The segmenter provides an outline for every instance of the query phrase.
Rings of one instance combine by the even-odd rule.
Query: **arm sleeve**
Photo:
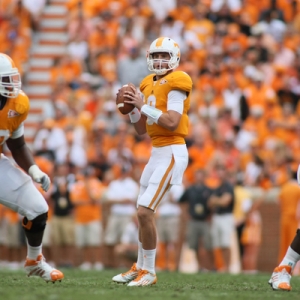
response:
[[[187,97],[186,93],[185,91],[177,90],[173,90],[168,93],[167,111],[172,110],[176,111],[181,114],[183,113],[184,101]]]
[[[22,122],[18,128],[13,132],[10,138],[12,139],[16,139],[22,136],[23,134],[24,136],[24,123]]]

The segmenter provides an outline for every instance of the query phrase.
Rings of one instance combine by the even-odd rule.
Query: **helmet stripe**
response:
[[[164,39],[164,37],[161,37],[157,39],[155,47],[156,46],[157,47],[161,47]]]

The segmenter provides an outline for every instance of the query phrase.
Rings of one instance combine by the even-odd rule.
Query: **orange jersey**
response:
[[[72,203],[74,203],[75,207],[75,221],[82,224],[91,222],[92,221],[101,220],[101,208],[100,203],[101,197],[104,191],[104,187],[101,182],[97,179],[89,179],[88,181],[89,191],[94,198],[99,199],[99,202],[95,204],[90,203],[90,199],[88,194],[87,187],[84,180],[80,180],[75,183],[72,187],[70,195]],[[76,206],[76,203],[80,203],[85,202],[87,203],[83,205],[83,204]]]
[[[15,98],[9,98],[6,103],[4,107],[0,112],[0,153],[2,153],[2,147],[5,142],[27,117],[29,110],[29,100],[27,96],[26,96],[24,92],[20,91],[19,95]]]
[[[153,106],[165,113],[167,112],[168,93],[173,90],[178,90],[185,91],[187,95],[187,98],[184,102],[184,106],[182,116],[179,125],[175,131],[171,131],[159,125],[148,120],[146,124],[147,131],[152,141],[153,146],[160,147],[176,144],[185,144],[184,137],[188,135],[189,121],[187,112],[190,106],[190,97],[192,89],[192,81],[190,77],[187,73],[180,71],[174,71],[155,82],[154,79],[155,75],[151,74],[144,78],[140,85],[140,89],[144,96],[144,102],[149,105]]]
[[[300,196],[300,189],[296,181],[289,181],[282,185],[281,190],[279,196],[280,205],[281,217],[283,219],[295,219],[296,215],[297,208],[299,204]]]

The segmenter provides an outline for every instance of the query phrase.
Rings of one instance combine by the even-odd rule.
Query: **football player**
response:
[[[279,265],[275,268],[269,281],[270,286],[275,290],[285,291],[289,291],[292,289],[290,283],[292,273],[297,263],[300,259],[300,229],[298,229],[294,238],[287,250],[285,256]]]
[[[137,202],[137,211],[139,227],[138,257],[136,262],[128,272],[114,276],[112,280],[116,282],[126,283],[130,286],[141,286],[154,285],[157,281],[155,270],[156,242],[157,239],[154,214],[158,206],[172,185],[181,185],[183,175],[188,163],[188,153],[184,138],[188,133],[188,110],[190,106],[190,97],[192,89],[192,81],[189,75],[181,71],[175,71],[179,64],[180,58],[180,50],[178,44],[173,40],[167,37],[160,37],[153,41],[147,54],[148,69],[154,73],[141,80],[140,87],[141,95],[136,88],[125,93],[125,102],[135,105],[134,109],[128,115],[138,134],[148,134],[152,141],[152,150],[150,159],[141,176],[140,183],[140,190]]]
[[[51,267],[45,260],[42,253],[42,239],[47,220],[48,206],[45,200],[34,184],[32,180],[40,184],[43,190],[48,191],[50,184],[50,180],[47,174],[41,171],[36,164],[30,151],[26,144],[24,137],[24,123],[29,111],[29,99],[21,89],[21,81],[19,72],[11,58],[4,54],[0,53],[0,203],[9,208],[19,213],[24,217],[22,223],[27,240],[27,257],[24,267],[28,276],[39,276],[47,282],[54,282],[63,279],[64,275],[59,271]],[[6,157],[3,153],[3,146],[5,142],[16,164]]]
[[[284,291],[289,291],[292,289],[290,283],[292,273],[297,263],[300,259],[300,228],[296,231],[296,235],[288,248],[284,257],[280,264],[275,268],[269,281],[270,286],[275,290]],[[300,164],[297,171],[297,180],[299,186],[300,184]]]

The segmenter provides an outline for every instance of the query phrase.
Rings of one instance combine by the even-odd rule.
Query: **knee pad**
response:
[[[27,231],[34,232],[40,232],[45,230],[46,224],[48,217],[48,212],[47,212],[40,215],[34,219],[32,220],[28,220],[25,216],[23,219],[22,224],[23,228]]]

